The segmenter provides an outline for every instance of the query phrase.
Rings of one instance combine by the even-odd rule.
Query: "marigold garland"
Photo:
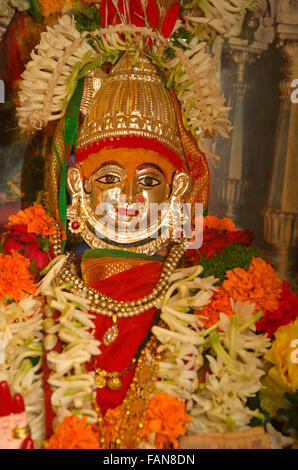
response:
[[[28,233],[33,233],[42,237],[43,238],[48,237],[53,244],[54,238],[55,229],[53,223],[53,219],[47,215],[42,205],[36,205],[29,208],[20,211],[16,214],[9,217],[9,222],[6,226],[6,228],[10,228],[14,225],[24,225],[27,229]]]
[[[190,417],[185,410],[185,404],[176,397],[169,396],[164,393],[157,393],[152,399],[148,405],[147,412],[144,424],[143,440],[147,440],[150,434],[156,433],[155,446],[159,449],[163,449],[178,448],[178,438],[186,433],[186,429],[185,424],[190,422]]]
[[[60,425],[58,425],[54,434],[50,437],[49,441],[45,441],[44,449],[99,449],[99,437],[98,432],[95,426],[87,423],[87,417],[83,416],[81,419],[77,416],[67,416]]]
[[[298,315],[298,297],[294,292],[290,290],[290,283],[283,281],[282,286],[282,290],[280,296],[278,300],[278,308],[272,311],[272,310],[265,312],[261,319],[256,325],[258,331],[263,330],[267,333],[270,338],[279,327],[287,324],[295,320]]]
[[[30,260],[21,255],[16,251],[12,251],[11,254],[7,255],[0,254],[0,299],[7,297],[10,300],[18,301],[28,294],[34,294],[37,288],[35,284],[33,275],[30,271]]]
[[[204,268],[201,276],[205,278],[211,276],[213,276],[219,279],[218,285],[220,284],[225,280],[227,271],[240,267],[244,269],[248,269],[251,263],[253,257],[262,257],[261,252],[254,246],[246,246],[238,244],[231,244],[225,248],[224,253],[218,253],[209,258],[198,256],[196,262],[191,255],[190,257],[187,251],[186,255],[187,261],[189,265],[199,264]],[[189,250],[193,252],[196,250]]]
[[[74,7],[75,3],[75,0],[39,0],[39,3],[41,8],[41,12],[42,16],[47,17],[55,13],[62,13],[62,11],[65,11],[65,6],[69,7]]]
[[[248,301],[256,304],[256,311],[260,310],[264,311],[271,310],[276,310],[278,307],[278,301],[281,290],[281,282],[271,266],[261,258],[253,257],[251,264],[248,271],[241,268],[236,268],[232,271],[229,271],[225,274],[227,279],[223,282],[222,286],[226,293],[235,300]]]
[[[190,417],[185,411],[185,404],[176,397],[170,396],[164,393],[157,393],[150,401],[148,406],[144,424],[142,440],[146,442],[152,433],[156,434],[154,445],[160,449],[178,448],[178,438],[186,433],[186,429],[185,425],[190,421]],[[124,417],[120,406],[107,410],[103,420],[103,425],[105,433],[105,439],[108,449],[112,439],[114,438],[115,430],[120,428]]]
[[[207,216],[203,218],[204,228],[207,227],[210,229],[224,230],[231,231],[235,231],[239,230],[236,227],[235,223],[230,219],[226,217],[223,217],[223,219],[219,219],[218,217],[214,216]]]

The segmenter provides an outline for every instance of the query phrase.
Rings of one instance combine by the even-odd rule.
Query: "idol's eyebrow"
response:
[[[157,165],[153,163],[145,163],[143,164],[137,168],[137,170],[141,170],[145,168],[153,168],[157,170],[161,173],[164,174],[164,173],[161,168]]]
[[[110,166],[111,165],[116,166],[123,170],[124,168],[123,169],[122,165],[115,161],[107,161],[109,162],[105,162],[101,164],[99,168],[97,168],[96,172],[97,172],[106,166]]]

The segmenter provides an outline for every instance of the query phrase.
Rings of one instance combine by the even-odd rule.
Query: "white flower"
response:
[[[25,11],[29,9],[30,5],[30,1],[28,0],[10,0],[11,5],[19,11]]]
[[[274,428],[271,424],[272,423],[267,423],[266,426],[266,430],[270,436],[271,446],[272,449],[281,449],[289,446],[293,444],[294,443],[294,439],[293,438],[288,436],[284,436]]]
[[[269,345],[268,337],[262,334],[256,335],[254,324],[257,318],[254,314],[254,305],[239,302],[231,304],[235,314],[231,319],[221,313],[218,325],[220,332],[207,330],[205,337],[206,342],[202,347],[214,350],[215,356],[207,354],[206,359],[208,360],[209,370],[206,374],[205,382],[196,394],[192,397],[194,405],[190,412],[192,419],[189,429],[189,433],[239,431],[245,429],[253,416],[261,417],[258,410],[251,411],[246,405],[247,398],[256,394],[261,388],[261,378],[264,374],[262,362],[259,358],[266,350]]]
[[[5,18],[9,18],[10,19],[14,13],[14,10],[11,4],[8,0],[2,0],[0,3],[0,19],[1,17]]]

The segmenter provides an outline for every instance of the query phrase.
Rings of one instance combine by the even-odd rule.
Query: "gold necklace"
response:
[[[166,292],[170,285],[169,281],[179,262],[185,251],[184,241],[182,238],[172,246],[169,254],[165,262],[159,279],[155,287],[150,294],[134,301],[118,301],[99,292],[84,283],[76,273],[76,268],[74,262],[76,255],[72,252],[66,253],[66,260],[57,276],[58,285],[69,284],[67,290],[76,295],[79,295],[89,299],[91,303],[88,309],[98,314],[111,317],[113,324],[105,333],[103,337],[103,342],[106,347],[115,341],[119,333],[117,322],[117,318],[129,318],[149,310],[159,305],[163,300]]]
[[[142,438],[143,429],[148,405],[151,399],[155,384],[157,380],[157,374],[161,357],[157,351],[159,343],[156,337],[153,336],[142,351],[140,356],[137,360],[136,370],[134,376],[123,401],[113,412],[117,412],[116,423],[115,416],[109,424],[109,409],[104,417],[103,416],[97,402],[96,398],[93,399],[93,405],[98,417],[99,441],[102,449],[133,449],[137,448]],[[148,351],[151,358],[150,363],[148,361],[146,351]]]
[[[113,372],[109,372],[103,369],[99,368],[93,366],[96,373],[95,378],[95,384],[97,388],[101,389],[107,387],[113,391],[117,391],[121,389],[123,385],[121,378],[125,376],[129,371],[133,370],[135,366],[137,359],[133,358],[128,365],[122,372],[118,372],[114,371]]]

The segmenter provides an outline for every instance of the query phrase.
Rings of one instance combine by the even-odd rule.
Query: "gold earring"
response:
[[[71,206],[68,206],[67,211],[67,217],[69,221],[68,226],[69,231],[74,234],[80,234],[83,230],[85,226],[85,222],[80,215],[81,211],[80,206],[80,198],[74,198],[72,202]]]
[[[69,220],[68,227],[69,231],[74,234],[79,234],[83,231],[85,224],[85,222],[79,217],[74,217]]]

